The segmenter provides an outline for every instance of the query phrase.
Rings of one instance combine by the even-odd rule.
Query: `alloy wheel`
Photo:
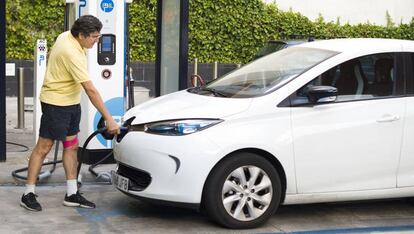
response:
[[[272,200],[273,192],[273,188],[271,180],[264,170],[258,167],[249,165],[250,166],[243,166],[236,169],[229,174],[224,183],[222,190],[222,201],[227,213],[235,219],[241,221],[247,221],[254,220],[261,216],[269,207]]]

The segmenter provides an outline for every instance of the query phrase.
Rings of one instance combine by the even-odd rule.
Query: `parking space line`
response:
[[[271,233],[274,234],[329,234],[333,234],[354,233],[363,233],[382,232],[413,231],[414,231],[414,225],[409,225],[405,226],[389,226],[367,227],[350,228],[340,229],[325,229],[319,230],[303,231],[287,232],[283,232]]]

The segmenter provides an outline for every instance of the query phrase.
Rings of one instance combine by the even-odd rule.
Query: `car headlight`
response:
[[[219,123],[223,121],[219,119],[186,119],[182,120],[174,120],[158,122],[150,123],[144,125],[144,131],[148,133],[173,136],[178,136],[190,134],[195,132],[200,131]]]

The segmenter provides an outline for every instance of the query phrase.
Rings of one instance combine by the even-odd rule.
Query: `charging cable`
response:
[[[57,160],[57,157],[59,149],[59,141],[55,141],[55,149],[54,160],[50,162],[43,163],[42,166],[49,165],[53,165],[53,167],[49,170],[45,171],[41,171],[38,176],[37,180],[40,181],[44,179],[49,177],[54,171],[56,167],[56,164],[59,163],[64,162],[61,160]],[[28,167],[26,167],[12,171],[12,176],[19,179],[26,180],[27,180],[27,176],[23,176],[18,174],[18,173],[29,170],[28,169]]]

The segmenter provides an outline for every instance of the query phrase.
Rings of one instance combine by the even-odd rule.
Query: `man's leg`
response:
[[[78,207],[89,208],[95,208],[95,204],[85,199],[77,190],[77,166],[78,162],[77,160],[78,142],[76,134],[75,136],[70,136],[66,137],[66,139],[63,143],[64,147],[63,156],[63,162],[65,170],[67,182],[67,193],[65,196],[63,204],[66,206]]]
[[[33,150],[32,151],[29,161],[27,181],[26,184],[26,190],[21,199],[20,205],[25,208],[32,211],[41,211],[42,209],[40,205],[36,200],[35,187],[38,175],[41,169],[43,163],[46,156],[50,151],[53,145],[53,140],[47,138],[39,137],[38,141]]]
[[[53,145],[53,140],[41,137],[40,136],[37,143],[32,151],[29,161],[28,172],[27,180],[27,184],[32,185],[36,184],[37,178],[40,171],[45,158],[50,151]]]
[[[63,155],[63,163],[66,175],[66,179],[69,180],[76,180],[77,172],[77,163],[78,165],[77,157],[78,145],[77,136],[75,135],[73,136],[67,136],[65,141],[63,142],[64,146]]]

